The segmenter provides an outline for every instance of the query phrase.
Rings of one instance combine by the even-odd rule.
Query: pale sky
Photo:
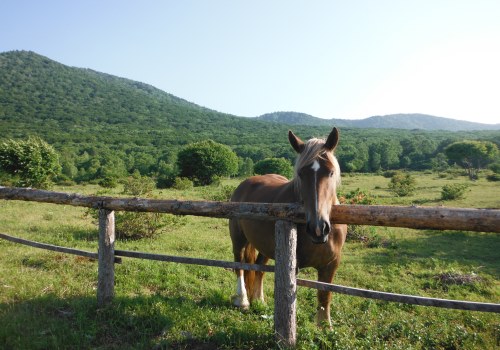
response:
[[[1,0],[0,5],[0,52],[15,50],[31,50],[67,65],[91,69],[143,82],[205,107],[240,116],[256,116],[273,111],[293,111],[307,113],[317,117],[354,119],[396,113],[421,113],[485,123],[500,123],[500,0],[458,0],[272,1],[202,1],[102,1]]]

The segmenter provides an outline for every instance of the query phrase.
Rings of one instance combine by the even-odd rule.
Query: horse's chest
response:
[[[330,241],[324,244],[315,244],[311,242],[305,231],[304,225],[298,225],[297,230],[297,259],[300,267],[320,267],[329,263],[336,257]],[[272,259],[275,259],[275,226],[274,222],[262,222],[242,220],[241,224],[244,234],[247,239],[259,252]]]

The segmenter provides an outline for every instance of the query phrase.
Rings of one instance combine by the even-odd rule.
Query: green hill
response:
[[[225,142],[238,143],[241,136],[241,125],[253,129],[266,129],[270,126],[207,109],[169,94],[146,84],[101,73],[88,69],[69,67],[32,52],[16,51],[0,54],[0,118],[4,128],[15,127],[20,133],[25,127],[30,131],[47,133],[57,130],[63,133],[65,138],[89,129],[101,132],[105,129],[121,134],[126,130],[127,134],[132,134],[142,131],[159,132],[167,143],[184,143],[205,137],[223,138]],[[58,136],[52,134],[50,138]],[[99,138],[97,134],[93,136]]]
[[[452,141],[466,139],[486,139],[500,144],[500,131],[481,131],[455,133],[443,131],[399,130],[374,129],[383,126],[374,116],[370,129],[355,128],[345,120],[322,120],[321,125],[309,122],[318,118],[298,113],[287,113],[294,118],[283,119],[283,113],[275,114],[274,122],[225,114],[192,103],[146,84],[86,69],[67,66],[32,52],[13,51],[0,54],[0,140],[10,138],[20,139],[32,135],[39,136],[54,146],[60,154],[64,173],[67,178],[79,181],[89,181],[109,176],[122,177],[135,171],[149,175],[175,171],[176,155],[181,147],[191,142],[209,139],[230,146],[241,159],[249,158],[254,162],[270,157],[283,157],[292,160],[296,156],[287,141],[287,129],[292,129],[304,139],[326,136],[334,125],[341,128],[341,142],[337,152],[343,171],[375,171],[400,168],[431,169],[433,159]],[[410,129],[423,129],[416,124]]]

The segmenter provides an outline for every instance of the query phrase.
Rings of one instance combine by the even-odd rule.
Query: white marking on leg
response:
[[[245,286],[244,277],[243,275],[237,277],[237,284],[236,295],[233,301],[234,305],[245,309],[249,307],[250,303],[249,303],[247,294]]]

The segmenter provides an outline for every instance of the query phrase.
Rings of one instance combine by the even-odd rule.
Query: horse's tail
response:
[[[247,292],[247,295],[251,298],[253,294],[252,295],[254,281],[255,279],[255,271],[245,270],[244,271],[244,279]],[[256,261],[256,250],[254,246],[252,244],[248,242],[245,246],[244,253],[244,261],[245,263],[254,264]]]

